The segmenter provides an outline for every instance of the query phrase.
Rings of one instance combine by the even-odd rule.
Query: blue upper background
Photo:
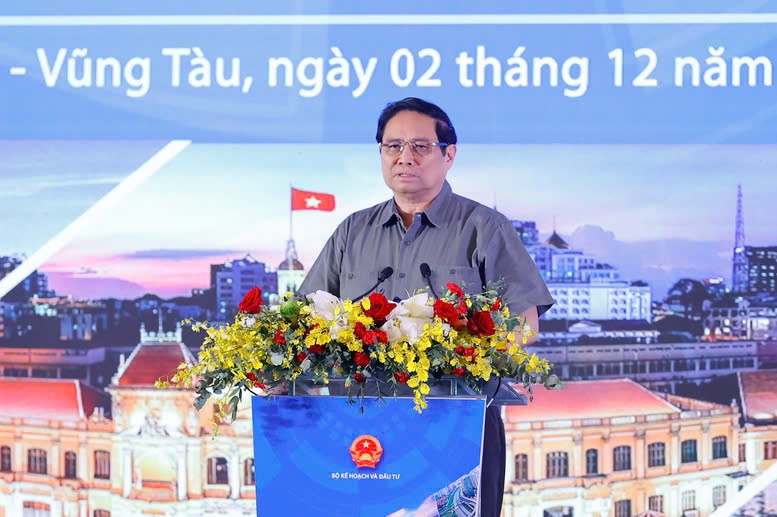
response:
[[[724,47],[724,57],[729,65],[731,56],[767,56],[777,64],[777,24],[555,24],[541,25],[325,25],[38,27],[5,25],[0,48],[0,138],[55,138],[188,139],[219,142],[373,142],[376,117],[386,102],[413,95],[439,103],[451,115],[462,141],[484,143],[772,143],[776,129],[773,86],[677,87],[673,85],[675,56],[695,56],[703,65],[711,47]],[[436,6],[397,1],[387,5],[317,2],[295,2],[276,5],[231,2],[218,6],[203,2],[142,2],[118,5],[78,1],[65,6],[2,6],[2,15],[155,14],[429,14],[441,12]],[[555,87],[548,85],[522,87],[492,86],[487,74],[486,86],[466,88],[460,84],[455,58],[463,50],[474,56],[478,44],[502,63],[503,75],[516,46],[525,46],[524,58],[551,56],[561,62],[572,55],[590,59],[588,92],[577,98],[563,96],[563,80]],[[124,62],[133,57],[151,57],[151,83],[149,93],[140,99],[127,97],[122,88],[72,88],[66,82],[67,59],[56,87],[45,87],[35,49],[43,48],[52,61],[58,49],[87,48],[89,58],[112,56]],[[295,76],[295,86],[268,86],[267,59],[284,55],[297,64],[304,56],[325,58],[324,74],[334,45],[348,58],[379,59],[366,93],[355,99],[351,93],[357,82],[352,73],[350,88],[325,87],[318,96],[302,98]],[[170,86],[170,58],[160,55],[163,47],[200,47],[209,59],[240,57],[242,71],[254,77],[252,90],[243,95],[237,88]],[[717,13],[734,10],[727,2],[685,2],[680,8],[668,2],[611,2],[578,3],[558,1],[551,6],[526,2],[479,6],[478,14],[649,13]],[[397,86],[390,81],[389,64],[392,53],[403,46],[415,53],[427,47],[440,51],[439,87]],[[630,82],[648,61],[634,58],[633,51],[646,46],[657,51],[658,65],[652,75],[660,84],[654,88],[634,88]],[[614,87],[612,62],[606,54],[615,47],[625,50],[624,87]],[[768,2],[740,2],[735,12],[756,13],[768,8]],[[445,14],[472,14],[472,3],[445,4]],[[430,65],[430,58],[416,58],[416,78]],[[11,76],[10,67],[27,67],[26,76]]]

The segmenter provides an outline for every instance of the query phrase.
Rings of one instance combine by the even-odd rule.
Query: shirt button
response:
[[[349,273],[348,276],[349,281],[351,279],[353,279],[353,275],[354,277],[353,273]]]
[[[405,278],[405,274],[404,273],[400,273],[399,276],[399,278]]]
[[[410,240],[405,240],[404,243],[405,245],[409,245],[410,244]]]
[[[449,272],[449,274],[454,275],[455,275],[455,269],[451,269]]]

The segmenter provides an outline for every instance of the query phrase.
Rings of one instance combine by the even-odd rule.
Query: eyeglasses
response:
[[[397,142],[381,143],[378,144],[381,151],[384,154],[391,157],[399,156],[404,150],[406,146],[409,146],[412,152],[420,156],[427,156],[436,148],[443,148],[449,145],[448,143],[436,142],[429,142],[421,141],[417,142],[401,141],[395,141]]]

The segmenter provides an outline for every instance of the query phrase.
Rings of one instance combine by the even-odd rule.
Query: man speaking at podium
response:
[[[389,298],[404,298],[429,284],[438,290],[448,282],[464,283],[469,291],[480,292],[485,283],[503,278],[507,281],[503,299],[512,313],[524,316],[534,331],[538,331],[538,317],[554,303],[542,278],[510,221],[500,213],[476,202],[453,193],[445,177],[455,161],[457,140],[455,130],[447,114],[438,106],[417,98],[406,98],[388,105],[379,116],[376,138],[379,146],[384,181],[394,194],[392,199],[350,215],[338,226],[315,262],[299,290],[304,295],[321,289],[341,298],[355,299],[374,290],[381,291]],[[481,516],[495,517],[500,515],[505,481],[505,434],[499,408],[493,405],[486,412],[480,495]]]

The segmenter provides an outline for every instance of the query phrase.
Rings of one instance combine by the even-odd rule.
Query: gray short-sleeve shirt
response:
[[[420,264],[427,263],[431,270],[431,283],[441,296],[448,281],[466,285],[465,290],[478,293],[487,282],[505,278],[507,285],[503,298],[514,315],[536,306],[540,315],[554,303],[544,281],[510,221],[500,213],[476,202],[453,193],[448,181],[426,211],[415,214],[410,228],[405,228],[393,199],[351,214],[338,226],[310,270],[299,291],[304,294],[324,290],[342,298],[352,299],[364,293],[376,283],[380,271],[389,266],[394,269],[394,274],[375,289],[390,298],[404,298],[427,285],[420,271]]]

